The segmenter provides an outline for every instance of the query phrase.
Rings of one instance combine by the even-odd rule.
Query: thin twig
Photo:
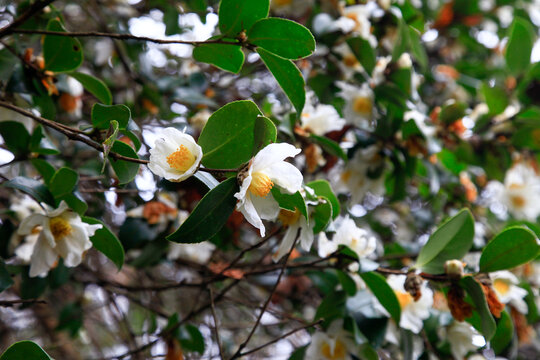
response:
[[[0,29],[0,37],[2,37],[12,33],[15,29],[17,27],[23,24],[27,20],[34,15],[53,2],[55,0],[44,0],[40,1],[37,1],[33,4],[32,4],[28,10],[15,20],[4,28]]]
[[[43,300],[35,299],[17,299],[15,300],[1,300],[0,302],[0,306],[3,307],[11,307],[18,304],[47,304],[47,301]]]
[[[216,338],[217,343],[218,345],[220,357],[223,360],[224,360],[224,355],[218,328],[219,327],[218,323],[218,319],[216,313],[214,301],[214,295],[211,287],[209,285],[208,289],[210,294],[211,308],[213,318],[214,322],[214,327]]]

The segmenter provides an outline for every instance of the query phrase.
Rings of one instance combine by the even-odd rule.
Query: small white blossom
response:
[[[476,345],[474,341],[476,337],[482,337],[470,324],[466,322],[462,322],[454,321],[446,330],[446,337],[450,345],[450,349],[453,356],[455,360],[462,360],[469,352],[477,350],[480,346]]]
[[[306,105],[301,115],[301,123],[304,130],[319,136],[322,136],[331,131],[341,130],[345,124],[345,120],[341,118],[336,109],[332,105],[321,104],[313,105],[313,94],[308,94]]]
[[[243,174],[241,174],[241,188],[234,196],[239,200],[237,204],[236,209],[242,213],[248,222],[259,229],[261,237],[265,235],[265,227],[261,219],[271,220],[276,218],[279,212],[279,205],[270,192],[275,184],[290,194],[294,193],[300,189],[302,184],[303,178],[299,170],[291,164],[284,161],[287,157],[293,157],[300,153],[300,149],[296,148],[292,145],[284,143],[275,143],[267,146],[256,154]]]
[[[323,257],[327,257],[338,249],[339,245],[345,245],[355,252],[359,258],[364,258],[374,253],[377,242],[374,236],[370,235],[369,232],[363,229],[359,228],[353,220],[347,216],[336,221],[337,230],[333,237],[332,241],[328,240],[324,232],[319,235],[319,256]]]
[[[82,260],[83,253],[92,247],[92,242],[88,239],[99,229],[103,226],[99,224],[91,225],[83,222],[78,214],[70,210],[63,200],[57,209],[48,209],[45,215],[36,213],[31,215],[23,220],[18,230],[18,235],[31,235],[37,226],[42,226],[30,259],[31,263],[29,277],[44,277],[57,261],[59,256],[64,259],[64,264],[68,267],[74,267],[80,264]]]
[[[335,83],[342,90],[337,94],[345,100],[345,105],[343,109],[343,113],[345,120],[361,129],[368,130],[374,130],[373,115],[373,108],[374,94],[370,87],[365,82],[360,88],[341,81]]]
[[[163,130],[162,137],[156,140],[154,147],[150,151],[150,157],[148,166],[153,173],[170,181],[180,182],[193,175],[197,169],[199,165],[203,155],[202,149],[190,135],[186,134],[175,128],[170,127]]]
[[[492,281],[493,288],[501,303],[508,304],[508,303],[515,307],[520,313],[525,314],[529,311],[526,303],[523,298],[527,295],[527,291],[517,285],[520,283],[517,277],[509,271],[504,270],[490,273],[490,277]]]
[[[314,238],[313,230],[314,224],[313,220],[310,225],[297,208],[294,212],[289,210],[281,209],[279,213],[278,218],[287,229],[284,235],[277,252],[272,257],[273,261],[277,261],[290,251],[293,245],[299,230],[300,230],[300,244],[304,251],[309,251],[312,245]]]
[[[351,354],[356,354],[356,346],[351,335],[343,329],[343,320],[339,319],[332,322],[326,332],[317,331],[313,335],[310,344],[306,350],[305,358],[311,360],[347,360],[352,359]]]

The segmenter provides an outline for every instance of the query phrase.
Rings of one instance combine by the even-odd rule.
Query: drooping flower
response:
[[[202,148],[196,143],[192,136],[186,134],[175,128],[170,127],[163,130],[162,137],[155,142],[155,146],[150,151],[150,157],[148,166],[153,173],[170,181],[179,182],[193,175],[197,169],[203,156]]]
[[[351,354],[356,352],[356,346],[350,334],[343,329],[343,320],[339,319],[332,322],[328,329],[324,332],[318,331],[313,334],[310,344],[306,350],[305,358],[312,360],[345,360],[352,359]]]
[[[74,267],[80,264],[82,260],[83,253],[92,247],[92,242],[88,239],[98,230],[103,226],[99,224],[91,225],[83,222],[78,214],[70,210],[63,200],[57,209],[47,209],[46,214],[35,213],[23,220],[18,230],[18,235],[30,235],[37,226],[42,226],[30,259],[31,264],[30,269],[29,276],[32,277],[38,276],[43,278],[53,266],[58,259],[58,257],[62,257],[67,267]]]
[[[277,261],[290,251],[293,245],[299,230],[300,230],[300,244],[305,251],[309,251],[313,242],[314,237],[313,230],[314,223],[308,224],[306,218],[302,215],[298,209],[291,211],[285,209],[281,209],[278,215],[278,218],[287,229],[282,240],[277,252],[272,257],[273,261]]]
[[[240,190],[234,196],[239,200],[236,207],[244,216],[248,222],[259,229],[261,237],[265,235],[265,227],[261,219],[271,220],[276,218],[279,212],[279,206],[277,202],[273,197],[270,190],[276,185],[288,193],[294,193],[300,189],[302,184],[303,178],[299,170],[291,164],[284,161],[286,158],[295,156],[301,151],[292,145],[284,143],[277,143],[268,145],[256,154],[247,167],[239,176],[241,183]]]

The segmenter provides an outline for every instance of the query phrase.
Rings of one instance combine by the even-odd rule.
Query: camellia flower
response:
[[[335,83],[342,90],[337,94],[345,100],[345,105],[343,109],[343,114],[347,122],[351,123],[361,129],[368,130],[373,130],[374,126],[372,122],[373,118],[373,107],[374,93],[368,85],[364,83],[361,88],[349,84],[341,81]]]
[[[202,149],[195,141],[192,136],[186,134],[175,128],[170,127],[163,130],[162,137],[155,142],[154,148],[150,149],[150,157],[148,166],[153,173],[170,181],[179,182],[193,175],[197,169],[203,156]]]
[[[281,209],[278,215],[278,218],[287,229],[277,252],[272,257],[274,261],[277,261],[290,251],[294,243],[299,229],[300,229],[300,244],[305,251],[309,251],[312,245],[314,237],[313,230],[314,223],[308,225],[306,218],[302,215],[298,209],[291,211],[285,209]]]
[[[18,235],[30,235],[37,226],[41,226],[42,228],[34,248],[30,259],[31,263],[29,277],[44,277],[57,261],[59,256],[64,259],[64,264],[68,267],[75,267],[81,263],[83,253],[92,247],[92,242],[88,239],[99,229],[103,226],[99,224],[91,225],[83,222],[78,214],[70,210],[63,200],[57,209],[47,209],[46,214],[33,214],[22,221],[18,230]]]
[[[504,183],[504,189],[498,191],[499,195],[498,197],[501,203],[505,205],[510,213],[517,219],[524,219],[532,221],[536,219],[540,214],[540,178],[533,167],[526,163],[518,163],[508,170],[505,176]]]
[[[479,333],[467,322],[460,322],[454,321],[446,330],[446,337],[450,345],[451,352],[455,360],[462,360],[469,352],[474,351],[485,344],[485,341]]]
[[[355,222],[347,216],[344,218],[337,220],[337,230],[331,241],[327,239],[324,232],[319,235],[319,256],[324,257],[328,256],[337,250],[340,245],[345,245],[355,252],[359,258],[364,258],[372,254],[376,248],[376,239],[365,230],[357,227]]]
[[[491,273],[490,277],[492,281],[492,286],[501,303],[505,304],[509,303],[516,308],[516,310],[525,315],[528,311],[527,303],[523,299],[527,294],[526,290],[518,286],[519,282],[518,278],[515,275],[508,271],[503,270]]]
[[[313,335],[310,344],[306,350],[305,358],[312,360],[345,360],[352,359],[350,354],[356,352],[356,346],[350,334],[343,329],[343,320],[339,319],[332,322],[326,332],[317,331]]]
[[[270,192],[273,186],[277,185],[287,192],[292,194],[301,189],[303,179],[302,175],[298,169],[291,164],[284,161],[285,158],[295,156],[301,151],[292,145],[284,143],[276,143],[267,146],[257,153],[255,157],[251,160],[247,168],[238,175],[241,182],[240,190],[234,196],[239,200],[236,207],[244,216],[248,222],[259,229],[261,237],[265,235],[265,229],[262,219],[270,220],[276,218],[279,213],[279,205]]]
[[[322,104],[312,105],[314,95],[308,95],[307,98],[306,105],[301,115],[301,126],[304,131],[312,133],[316,135],[321,136],[331,131],[341,130],[345,124],[345,120],[341,118],[336,109],[330,105]]]

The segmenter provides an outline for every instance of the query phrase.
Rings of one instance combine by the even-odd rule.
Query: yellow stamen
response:
[[[370,98],[368,97],[358,97],[354,99],[352,107],[354,112],[362,114],[367,114],[371,113],[372,109],[372,102]]]
[[[272,3],[279,7],[279,6],[283,6],[288,5],[292,3],[292,0],[273,0]]]
[[[525,205],[526,201],[524,197],[517,195],[515,196],[511,196],[510,199],[512,204],[514,208],[521,208]]]
[[[295,224],[298,220],[300,216],[300,212],[299,210],[295,208],[295,211],[290,211],[285,209],[281,209],[279,213],[278,218],[282,223],[285,226],[289,226]]]
[[[55,217],[50,219],[49,224],[51,232],[55,240],[56,241],[57,241],[68,235],[72,232],[72,228],[68,221],[64,219],[61,217]]]
[[[344,359],[346,355],[346,349],[344,345],[340,340],[336,340],[333,353],[332,351],[331,353],[331,348],[329,344],[325,341],[321,347],[321,352],[323,356],[327,359],[331,360],[335,360]]]
[[[505,281],[501,279],[497,279],[493,281],[493,286],[497,292],[501,295],[505,295],[509,292],[510,288],[510,285]]]
[[[343,62],[346,66],[351,67],[352,67],[359,63],[358,62],[357,58],[352,54],[349,54],[345,56],[344,55]]]
[[[176,170],[184,172],[188,170],[195,162],[195,157],[191,151],[184,145],[180,145],[180,147],[166,158],[168,163],[170,167]]]
[[[341,175],[341,180],[346,183],[348,182],[352,174],[353,173],[349,170],[344,171]]]
[[[249,187],[249,191],[253,194],[261,197],[265,197],[270,191],[274,185],[270,178],[265,174],[260,172],[252,173],[252,179],[251,183]]]
[[[411,295],[408,292],[394,291],[396,295],[401,308],[402,309],[403,309],[408,305],[410,304],[413,299]]]

